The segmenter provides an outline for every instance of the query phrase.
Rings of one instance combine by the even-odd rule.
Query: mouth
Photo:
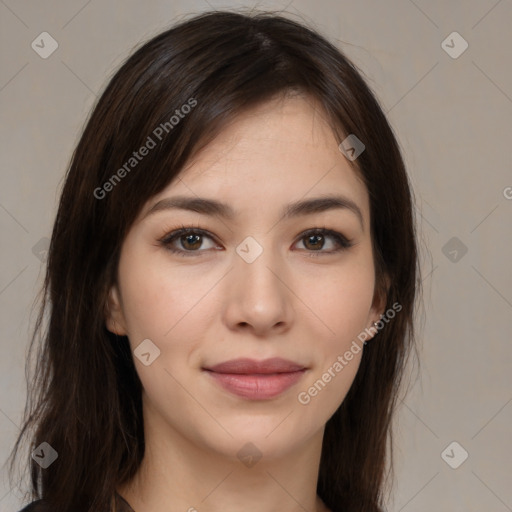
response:
[[[267,400],[278,396],[298,382],[307,370],[303,365],[287,360],[279,358],[275,358],[259,361],[244,358],[228,361],[203,369],[214,381],[224,389],[239,397],[252,400]]]

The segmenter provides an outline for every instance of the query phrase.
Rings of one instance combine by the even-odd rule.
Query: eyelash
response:
[[[182,226],[181,228],[170,232],[158,240],[164,248],[177,255],[185,257],[193,256],[205,250],[195,250],[195,251],[176,249],[170,245],[173,241],[187,235],[196,235],[205,236],[215,241],[215,237],[205,230],[198,227],[188,227]],[[332,237],[339,248],[328,251],[317,250],[319,251],[307,251],[312,253],[307,256],[313,257],[317,257],[321,255],[338,253],[348,249],[354,245],[352,241],[347,239],[344,235],[336,231],[325,228],[314,228],[304,231],[298,240],[301,240],[309,236],[319,235]]]

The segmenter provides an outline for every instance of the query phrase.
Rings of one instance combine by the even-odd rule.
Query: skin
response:
[[[384,300],[376,293],[367,190],[341,151],[313,98],[289,97],[271,102],[238,116],[218,137],[195,156],[167,188],[147,202],[123,242],[116,285],[110,290],[107,320],[109,331],[128,336],[133,351],[144,339],[151,339],[161,353],[148,367],[134,356],[135,366],[142,382],[146,453],[137,475],[117,490],[137,512],[200,511],[222,512],[327,511],[316,490],[324,426],[344,399],[357,373],[363,349],[305,406],[297,400],[299,392],[308,390],[383,312]],[[257,358],[284,357],[309,368],[298,383],[273,399],[256,401],[240,398],[221,388],[202,367],[241,357]],[[237,212],[231,220],[179,209],[161,210],[145,215],[158,200],[178,195],[213,198],[228,204]],[[363,225],[351,209],[341,208],[284,219],[279,214],[287,203],[335,193],[342,194],[360,207]],[[178,236],[170,246],[194,254],[184,257],[170,252],[160,240],[183,225],[205,229],[214,236],[197,240]],[[315,245],[303,231],[324,227],[337,231],[353,242],[353,246],[335,253],[337,242],[328,234]],[[248,235],[254,238],[264,250],[252,263],[246,262],[235,250]],[[252,468],[242,464],[236,453],[250,441],[263,456]]]

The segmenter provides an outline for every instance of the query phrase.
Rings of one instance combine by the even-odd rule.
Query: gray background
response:
[[[1,155],[0,218],[2,249],[0,272],[0,315],[3,356],[0,362],[0,454],[5,460],[17,436],[25,395],[24,367],[31,322],[31,307],[43,276],[45,238],[49,237],[65,169],[91,106],[114,69],[128,56],[134,46],[189,14],[213,8],[247,7],[285,9],[296,19],[304,20],[336,43],[362,69],[388,115],[400,141],[416,195],[425,289],[420,373],[402,404],[395,431],[397,448],[396,483],[388,510],[409,512],[512,511],[512,455],[511,444],[512,406],[510,324],[512,308],[511,235],[512,201],[511,140],[512,102],[512,3],[506,0],[394,0],[387,2],[365,0],[269,2],[142,1],[56,0],[48,1],[0,0],[1,46],[0,55]],[[10,489],[4,467],[0,484],[0,511],[21,509],[23,495],[17,488]],[[58,42],[58,49],[46,59],[41,58],[30,45],[45,30]],[[470,44],[466,51],[454,59],[442,48],[442,42],[455,30]],[[440,456],[452,441],[460,443],[444,457],[452,463],[459,462],[463,448],[470,454],[466,461],[454,470]],[[461,48],[459,41],[447,39],[454,52]]]

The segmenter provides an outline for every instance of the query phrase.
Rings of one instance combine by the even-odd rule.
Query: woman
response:
[[[252,15],[213,11],[183,22],[142,45],[115,74],[92,112],[69,166],[51,241],[42,307],[35,332],[41,332],[45,310],[50,314],[24,425],[12,455],[31,428],[32,504],[23,510],[163,512],[173,510],[381,511],[384,504],[386,479],[391,467],[391,422],[406,361],[414,345],[413,313],[420,282],[411,191],[398,145],[379,104],[353,64],[325,39],[307,27],[271,13]]]

